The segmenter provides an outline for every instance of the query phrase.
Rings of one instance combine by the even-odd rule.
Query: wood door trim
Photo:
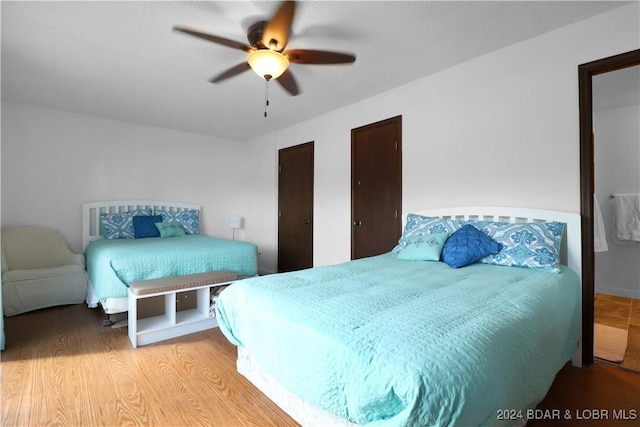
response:
[[[594,157],[593,136],[593,96],[592,76],[618,70],[640,64],[640,49],[583,64],[578,65],[580,154],[580,188],[582,255],[582,359],[583,365],[593,365],[594,301],[594,293],[595,289],[594,270],[595,257],[594,248],[593,194],[595,190],[593,161]]]

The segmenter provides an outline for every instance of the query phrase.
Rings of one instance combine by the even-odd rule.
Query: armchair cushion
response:
[[[24,281],[29,280],[43,279],[57,277],[63,277],[69,275],[78,274],[84,272],[84,267],[79,265],[67,265],[65,266],[38,269],[20,270],[11,270],[3,274],[2,279],[3,283]]]

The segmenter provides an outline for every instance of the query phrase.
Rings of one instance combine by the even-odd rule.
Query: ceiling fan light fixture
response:
[[[269,49],[260,49],[250,52],[247,61],[256,74],[267,80],[278,78],[285,72],[289,64],[287,57],[280,53]]]

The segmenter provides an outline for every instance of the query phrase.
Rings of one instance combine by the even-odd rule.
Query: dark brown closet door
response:
[[[293,271],[313,267],[313,227],[314,157],[314,143],[310,142],[301,145],[279,150],[278,197],[278,272]]]
[[[351,258],[356,259],[381,254],[389,251],[396,245],[401,233],[402,175],[401,136],[401,116],[393,118],[352,130],[352,221]]]

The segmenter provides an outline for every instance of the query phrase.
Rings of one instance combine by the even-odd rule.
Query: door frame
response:
[[[580,192],[582,253],[582,365],[593,365],[594,323],[594,294],[595,290],[594,269],[595,260],[594,243],[593,195],[595,190],[594,174],[593,115],[593,92],[592,77],[601,74],[633,66],[640,65],[640,49],[583,64],[578,66],[580,151]]]

